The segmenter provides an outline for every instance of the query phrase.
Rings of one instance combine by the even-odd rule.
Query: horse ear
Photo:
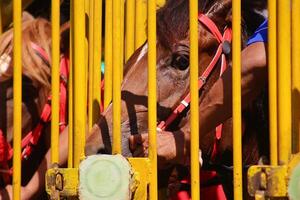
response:
[[[224,28],[224,26],[231,24],[232,20],[232,0],[218,0],[220,1],[216,1],[214,5],[211,7],[207,13],[208,17],[210,17],[215,23],[219,22],[221,24],[217,24],[220,29],[220,30]]]

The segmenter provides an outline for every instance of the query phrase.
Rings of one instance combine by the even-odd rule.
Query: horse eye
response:
[[[184,55],[173,55],[172,59],[171,66],[176,68],[180,70],[184,70],[188,68],[189,64],[189,60],[188,56]]]

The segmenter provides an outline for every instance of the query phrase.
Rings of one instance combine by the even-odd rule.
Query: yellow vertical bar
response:
[[[113,152],[114,154],[121,153],[121,86],[121,50],[121,10],[120,12],[121,6],[121,0],[113,0],[113,39],[114,37],[113,44],[113,98]]]
[[[105,86],[104,92],[105,90],[104,99],[104,108],[108,108],[106,107],[111,103],[112,97],[112,32],[112,5],[113,1],[111,0],[105,2],[105,73],[104,80],[105,78],[105,83],[104,88]]]
[[[148,0],[148,44],[149,48],[148,57],[148,116],[149,138],[149,156],[151,168],[150,183],[150,199],[155,200],[158,198],[157,187],[157,142],[156,138],[157,116],[157,112],[156,105],[157,101],[156,90],[156,0]]]
[[[86,27],[85,36],[85,67],[86,65],[85,72],[86,77],[85,79],[86,83],[85,85],[86,87],[85,94],[87,98],[87,102],[89,99],[88,97],[89,93],[90,86],[89,83],[89,70],[90,64],[89,66],[90,56],[89,58],[90,51],[89,36],[90,32],[89,34],[90,25],[89,27],[90,15],[90,1],[92,0],[84,0],[85,2],[85,29]],[[89,107],[87,107],[87,130],[89,130]],[[91,83],[93,83],[93,77],[91,77]],[[89,104],[86,105],[89,106]]]
[[[73,61],[74,67],[74,109],[74,126],[74,167],[79,167],[80,159],[84,157],[85,131],[86,133],[86,91],[85,93],[86,85],[86,75],[85,54],[84,49],[85,51],[85,4],[84,0],[74,0],[74,35],[74,63]]]
[[[13,163],[13,199],[18,200],[20,199],[21,170],[21,134],[22,128],[21,130],[22,120],[22,109],[21,105],[22,101],[22,60],[21,56],[22,54],[21,49],[22,45],[22,35],[21,14],[22,10],[21,7],[22,5],[21,0],[13,0],[13,24],[14,28],[13,32],[14,36],[13,40],[13,64],[14,68],[13,73],[13,103],[14,107],[13,120],[13,132],[14,136],[13,145],[14,150]]]
[[[293,0],[292,3],[292,57],[292,86],[293,94],[292,92],[293,98],[292,96],[293,116],[293,132],[297,139],[299,140],[294,140],[296,144],[294,146],[299,148],[294,150],[295,153],[300,151],[300,103],[299,105],[300,99],[300,0]]]
[[[60,1],[58,0],[52,0],[51,7],[52,39],[52,51],[51,55],[52,55],[51,78],[51,83],[52,99],[51,103],[52,107],[51,116],[51,162],[54,163],[58,163],[59,161],[59,81],[60,77],[59,73],[60,61],[60,49],[59,45],[60,39],[60,22],[59,24],[60,13],[59,8],[60,10]]]
[[[146,5],[147,4],[143,3],[143,0],[136,0],[136,7],[135,24],[135,49],[139,48],[144,42],[145,40],[145,22],[147,14],[146,15],[147,9],[145,10]]]
[[[190,41],[190,81],[191,103],[191,117],[190,121],[191,125],[191,176],[192,198],[193,200],[200,199],[200,178],[199,169],[200,171],[199,162],[199,114],[198,109],[199,105],[198,100],[198,0],[190,0]]]
[[[99,118],[100,114],[101,93],[100,87],[101,79],[101,58],[102,52],[101,48],[102,44],[102,0],[94,0],[94,36],[93,34],[94,40],[94,46],[93,52],[94,50],[93,56],[94,54],[93,69],[93,74],[94,78],[93,87],[93,124],[97,122]]]
[[[123,78],[123,70],[124,60],[125,54],[124,56],[125,51],[124,42],[125,38],[124,33],[124,27],[125,29],[124,25],[125,21],[124,20],[125,16],[124,18],[125,12],[124,14],[125,10],[125,1],[121,0],[120,7],[120,12],[121,10],[120,16],[121,14],[120,18],[121,26],[120,26],[121,28],[120,33],[121,31],[120,42],[121,44],[120,45],[121,49],[119,50],[121,51],[120,54],[120,60],[121,64],[120,67],[121,73],[120,71],[121,80],[122,82]]]
[[[133,53],[134,51],[134,31],[135,13],[135,0],[127,0],[126,3],[126,26],[125,43],[126,47],[125,54],[125,61],[127,61]]]
[[[291,27],[291,7],[290,1],[284,0],[279,0],[278,3],[278,17],[278,36],[278,112],[279,146],[279,164],[287,164],[289,160],[291,151],[291,88]]]
[[[69,78],[68,91],[68,168],[73,168],[73,145],[74,147],[73,140],[73,98],[74,74],[74,64],[73,60],[74,52],[73,44],[74,30],[73,31],[74,27],[73,21],[74,23],[74,17],[73,12],[70,12],[70,47],[69,52],[70,56],[69,60],[70,60]],[[73,11],[73,1],[70,1],[70,10]]]
[[[268,47],[268,60],[269,64],[268,68],[269,86],[269,119],[270,139],[270,155],[271,165],[278,165],[278,155],[277,136],[278,138],[277,131],[277,37],[277,22],[276,17],[277,1],[273,0],[268,2],[268,9],[269,13],[268,24],[269,28],[268,35],[269,40]]]
[[[94,0],[89,0],[89,11],[88,30],[89,28],[88,35],[88,78],[88,101],[89,99],[88,106],[88,129],[91,130],[93,123],[93,103],[94,99],[93,97],[94,75],[93,77],[94,69],[94,43]]]
[[[234,176],[234,200],[242,200],[242,157],[241,150],[242,146],[241,133],[241,78],[241,0],[233,0],[232,4],[233,12],[233,44],[232,42],[233,50],[233,59],[232,57],[233,62],[232,73],[233,87],[232,85],[233,105],[233,150]]]

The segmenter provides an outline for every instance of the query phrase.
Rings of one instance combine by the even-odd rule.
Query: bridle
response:
[[[225,28],[222,35],[215,23],[211,19],[203,14],[198,14],[198,21],[206,27],[215,38],[218,41],[219,45],[215,54],[215,55],[205,70],[199,78],[198,83],[198,90],[201,90],[214,69],[215,69],[219,60],[221,60],[221,64],[220,77],[226,69],[228,64],[227,65],[226,56],[230,53],[232,34],[232,30],[228,27]],[[189,107],[190,103],[190,93],[188,93],[180,103],[173,111],[170,115],[165,121],[161,121],[157,126],[157,130],[160,131],[166,130],[179,116],[179,115]],[[217,138],[221,138],[221,132],[222,126],[217,128],[218,131]]]
[[[219,76],[221,76],[228,66],[226,56],[230,54],[231,49],[232,31],[230,27],[226,27],[222,35],[215,23],[211,19],[205,15],[200,13],[198,16],[198,22],[205,26],[218,42],[219,45],[215,54],[213,58],[207,67],[198,79],[198,89],[199,91],[203,88],[212,72],[216,68],[219,61],[221,61],[221,67]],[[173,111],[170,115],[166,120],[159,123],[157,127],[157,131],[160,132],[167,129],[180,115],[182,113],[188,109],[191,101],[189,92],[180,103]],[[203,181],[204,182],[200,184],[206,183],[208,187],[220,184],[218,180],[218,176],[216,171],[207,171],[201,170],[201,177],[204,177]],[[215,134],[215,138],[212,152],[211,156],[211,160],[214,161],[219,153],[219,142],[221,138],[222,134],[222,123],[216,129]],[[190,199],[188,193],[183,189],[181,192],[177,193],[177,199]],[[188,176],[179,181],[181,184],[185,184],[189,185],[190,182]]]

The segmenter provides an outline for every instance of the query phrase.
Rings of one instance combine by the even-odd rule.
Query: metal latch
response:
[[[260,166],[251,166],[248,171],[248,191],[250,195],[251,196],[255,197],[256,200],[262,200],[275,197],[286,197],[288,196],[287,192],[288,188],[288,167],[284,165],[282,166],[271,166],[264,165]]]
[[[47,171],[45,176],[46,186],[46,191],[50,196],[51,199],[60,199],[60,197],[66,197],[77,196],[78,194],[78,169],[76,168],[59,168],[55,165],[54,167],[48,170]]]

